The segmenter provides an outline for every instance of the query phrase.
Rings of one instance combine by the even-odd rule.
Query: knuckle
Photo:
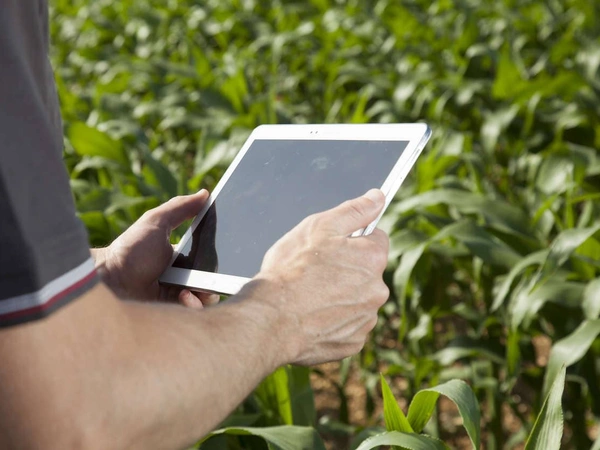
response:
[[[380,229],[375,229],[372,234],[373,239],[385,252],[389,252],[390,241],[389,237],[387,233]]]
[[[322,227],[324,222],[324,218],[322,214],[314,214],[311,216],[309,216],[309,223],[313,229],[318,229]]]
[[[146,211],[142,216],[143,219],[151,223],[160,224],[163,220],[168,211],[174,210],[178,208],[186,199],[182,196],[177,196],[171,198],[165,202],[160,205],[156,207]]]
[[[160,208],[161,206],[166,207],[174,207],[178,205],[182,201],[182,197],[181,196],[177,196],[171,198],[158,207]]]
[[[388,255],[387,251],[376,251],[374,257],[375,263],[375,267],[378,273],[380,273],[384,271],[387,266],[388,260]]]
[[[367,255],[365,255],[366,261],[369,265],[370,270],[379,276],[384,270],[387,266],[388,260],[388,256],[387,251],[385,251],[378,246],[373,245],[369,249]]]
[[[161,205],[163,207],[166,209],[171,210],[176,210],[180,208],[185,207],[186,203],[188,203],[189,196],[184,196],[180,195],[171,198]]]
[[[351,344],[349,353],[353,355],[360,353],[364,347],[366,343],[366,336],[363,338],[356,342]]]
[[[390,239],[388,234],[382,230],[377,229],[378,233],[381,237],[381,239],[382,245],[387,254],[388,250],[389,252],[390,244]]]
[[[143,221],[147,222],[152,223],[157,221],[157,217],[158,215],[156,209],[158,208],[154,208],[144,212],[140,218]]]
[[[374,315],[368,322],[366,326],[367,332],[368,333],[372,331],[376,326],[378,322],[378,316],[376,315]]]
[[[364,202],[367,202],[371,200],[361,198],[349,201],[348,201],[345,208],[348,214],[354,219],[358,220],[362,219],[365,214],[365,206]]]
[[[367,209],[373,209],[377,207],[377,206],[376,202],[365,196],[362,196],[355,199],[358,203],[360,203],[362,207],[366,210]]]
[[[388,286],[385,283],[381,282],[378,289],[377,297],[378,301],[380,307],[381,306],[386,303],[390,296],[390,290]]]
[[[372,303],[375,308],[378,309],[389,299],[390,294],[390,290],[388,286],[381,280],[372,288]]]
[[[320,228],[321,228],[323,222],[323,218],[321,214],[314,214],[305,218],[301,223],[303,227],[306,227],[309,232],[312,233]]]

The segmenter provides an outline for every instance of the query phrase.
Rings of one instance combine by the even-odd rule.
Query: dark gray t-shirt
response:
[[[48,57],[49,41],[47,0],[0,0],[0,327],[16,324],[43,317],[90,289],[98,280],[90,254],[86,230],[77,217],[69,185],[69,178],[62,160],[62,127],[52,71]]]

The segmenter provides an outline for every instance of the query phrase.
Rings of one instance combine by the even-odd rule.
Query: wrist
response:
[[[113,258],[111,255],[111,251],[110,246],[103,248],[94,248],[90,249],[91,255],[95,262],[95,267],[97,272],[100,276],[105,284],[118,296],[121,297],[124,292],[123,286],[119,276],[119,271],[115,268]]]
[[[297,339],[293,338],[298,334],[294,331],[299,327],[296,318],[291,318],[285,306],[285,292],[282,283],[274,279],[260,274],[244,286],[244,288],[231,300],[238,301],[246,320],[251,320],[264,332],[265,340],[265,362],[272,371],[283,365],[291,363],[296,360],[300,352]]]
[[[92,257],[94,261],[96,272],[100,275],[102,279],[105,279],[107,271],[106,264],[106,248],[91,248],[90,251]]]

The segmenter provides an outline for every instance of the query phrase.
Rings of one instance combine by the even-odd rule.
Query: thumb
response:
[[[173,230],[187,220],[198,214],[209,197],[209,193],[206,189],[202,189],[197,193],[189,195],[175,197],[161,205],[148,212],[149,218],[157,221],[162,225],[166,226],[169,230]]]
[[[372,189],[362,196],[345,202],[338,206],[323,213],[323,221],[329,229],[331,229],[342,235],[349,235],[358,230],[366,227],[378,217],[385,204],[385,195],[378,189]]]

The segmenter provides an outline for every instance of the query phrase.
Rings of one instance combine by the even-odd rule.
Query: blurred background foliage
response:
[[[459,377],[469,383],[481,408],[482,446],[487,449],[522,448],[547,393],[564,365],[568,367],[562,405],[565,423],[562,449],[599,449],[597,425],[600,415],[600,218],[600,3],[594,0],[303,0],[50,0],[53,59],[63,114],[66,140],[65,156],[77,205],[94,246],[108,244],[146,210],[176,195],[213,187],[251,130],[263,123],[377,123],[427,121],[435,134],[380,225],[391,234],[391,251],[386,278],[393,292],[362,355],[335,365],[313,369],[283,368],[267,379],[224,425],[243,427],[313,426],[332,448],[356,448],[363,438],[383,430],[379,374],[384,373],[401,404],[407,404],[419,390]],[[424,431],[456,448],[472,448],[465,431],[454,426],[457,410],[440,403]],[[201,448],[288,448],[276,440],[265,444],[241,430],[207,440]],[[325,408],[318,392],[315,398],[309,380],[315,385],[324,379],[336,397],[335,408]],[[358,421],[349,395],[358,388],[365,392]],[[320,438],[309,429],[308,443],[298,448],[319,448]]]

